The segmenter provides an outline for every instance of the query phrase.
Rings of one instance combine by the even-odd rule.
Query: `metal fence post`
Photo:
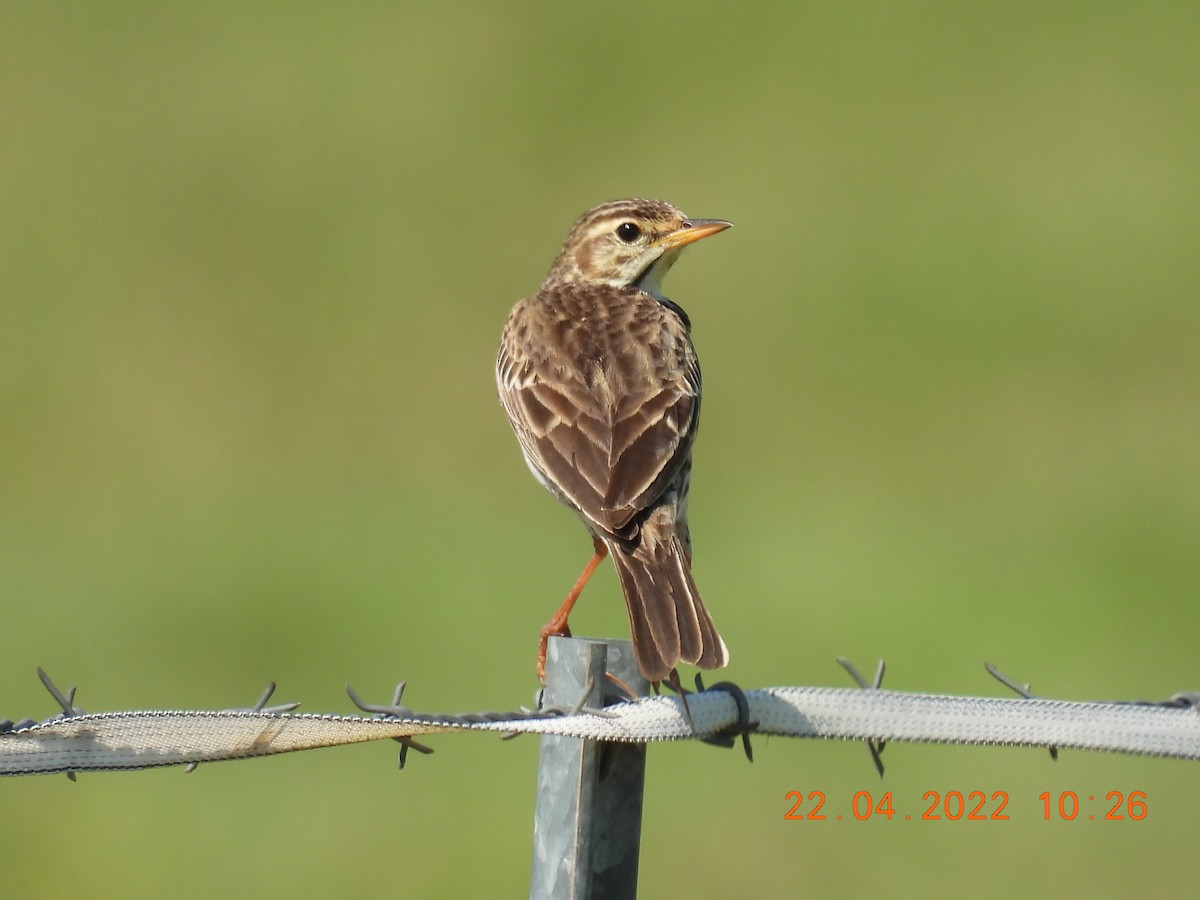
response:
[[[535,811],[533,866],[530,896],[536,900],[599,900],[603,898],[634,898],[636,891],[646,745],[609,743],[546,735],[542,737],[539,751],[538,794]],[[601,707],[606,684],[605,671],[611,672],[641,696],[647,693],[648,685],[640,674],[629,642],[552,638],[548,646],[546,703],[571,707],[583,700],[585,689],[590,687],[585,704]]]

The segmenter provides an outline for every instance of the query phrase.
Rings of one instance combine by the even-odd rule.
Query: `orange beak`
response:
[[[654,242],[652,246],[661,247],[666,251],[678,248],[715,234],[732,226],[732,222],[716,219],[687,219],[682,227],[665,235]]]

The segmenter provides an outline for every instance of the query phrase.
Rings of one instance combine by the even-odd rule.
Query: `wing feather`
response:
[[[700,373],[685,324],[675,313],[641,291],[615,293],[610,289],[601,292],[573,291],[566,309],[535,310],[532,305],[562,302],[562,298],[539,296],[516,305],[506,328],[497,363],[497,390],[527,459],[543,484],[578,512],[595,531],[623,541],[635,540],[642,515],[660,499],[687,460],[699,418]],[[589,322],[588,329],[571,329],[570,318]],[[547,318],[552,325],[538,329]]]

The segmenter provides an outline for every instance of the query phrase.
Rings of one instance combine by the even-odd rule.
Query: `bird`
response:
[[[612,558],[626,604],[635,656],[643,677],[656,685],[669,675],[678,686],[677,663],[684,662],[709,670],[727,665],[730,656],[694,583],[687,509],[693,446],[699,421],[701,373],[686,312],[662,293],[661,282],[685,246],[731,227],[726,220],[689,218],[675,206],[662,200],[630,199],[604,203],[583,214],[572,227],[537,293],[516,303],[505,324],[496,363],[497,393],[531,472],[548,491],[578,514],[592,536],[594,553],[559,608],[540,633],[536,672],[544,683],[548,637],[571,634],[567,620],[586,583],[606,557]]]

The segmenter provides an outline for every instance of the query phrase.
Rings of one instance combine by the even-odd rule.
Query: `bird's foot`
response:
[[[572,636],[566,617],[557,615],[540,630],[536,671],[539,682],[545,686],[545,672],[548,650],[548,642],[551,637],[559,636],[568,638]]]

